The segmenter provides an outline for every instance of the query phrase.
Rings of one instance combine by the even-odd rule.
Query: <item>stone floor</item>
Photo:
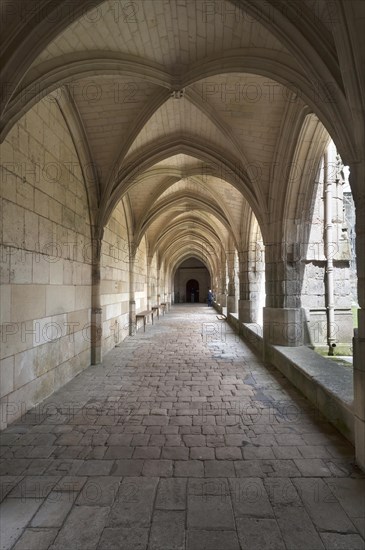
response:
[[[196,305],[181,305],[126,340],[106,357],[102,366],[89,368],[45,402],[2,433],[2,459],[1,550],[108,550],[269,550],[364,549],[365,478],[353,463],[353,449],[276,370],[266,368],[249,348],[235,336],[224,322],[218,320],[214,309]]]

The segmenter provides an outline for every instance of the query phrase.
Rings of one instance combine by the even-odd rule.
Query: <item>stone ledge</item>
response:
[[[256,323],[242,323],[242,334],[245,340],[255,348],[259,352],[261,357],[263,356],[263,327]]]
[[[353,374],[353,367],[346,368],[337,364],[333,361],[321,356],[306,346],[292,347],[269,345],[266,348],[266,355],[265,360],[278,369],[350,442],[354,444],[355,434],[353,401],[354,397]],[[264,345],[261,326],[255,323],[239,323],[238,314],[229,314],[227,319],[229,323],[243,338],[245,342],[249,344],[263,357]]]
[[[354,444],[353,378],[353,369],[342,367],[332,361],[321,356],[305,346],[295,347],[289,347],[269,345],[266,359],[289,379],[294,386],[299,389],[336,428],[350,441]]]

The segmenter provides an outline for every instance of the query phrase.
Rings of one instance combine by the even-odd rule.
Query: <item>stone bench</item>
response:
[[[169,311],[168,310],[168,306],[167,303],[163,302],[165,303],[161,303],[160,306],[162,308],[163,314],[164,316],[165,312]]]
[[[153,325],[153,314],[154,314],[153,310],[144,310],[144,311],[136,313],[136,323],[137,323],[139,319],[143,319],[143,323],[144,331],[145,333],[146,322],[148,318],[149,315],[151,315],[152,323]]]
[[[153,313],[153,314],[157,313],[157,318],[159,318],[160,310],[160,306],[158,305],[154,306],[152,306],[151,309]]]

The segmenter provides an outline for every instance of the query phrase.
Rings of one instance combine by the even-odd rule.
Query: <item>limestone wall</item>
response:
[[[1,249],[1,363],[0,367],[1,385],[1,417],[2,427],[20,416],[25,410],[38,403],[90,364],[91,250],[87,197],[77,156],[67,127],[56,103],[47,97],[29,111],[12,130],[1,147],[1,229],[3,245]]]
[[[126,337],[129,333],[129,254],[127,229],[125,216],[122,203],[120,202],[113,212],[111,219],[105,228],[104,233],[101,251],[101,282],[100,286],[101,298],[101,304],[103,312],[103,325],[102,329],[103,335],[103,353],[107,352]]]
[[[157,261],[156,254],[155,254],[151,261],[149,278],[150,282],[150,305],[153,306],[157,305],[157,296],[159,293],[157,277]]]
[[[325,289],[326,279],[326,259],[324,253],[324,235],[323,184],[323,171],[322,169],[316,184],[312,219],[309,220],[308,241],[303,247],[302,251],[303,269],[303,280],[301,294],[302,305],[305,310],[306,320],[306,342],[316,347],[327,346],[327,322]],[[350,344],[353,336],[353,326],[351,308],[352,299],[350,262],[351,252],[347,224],[344,214],[343,193],[342,186],[340,182],[333,184],[333,198],[332,202],[333,216],[333,235],[332,254],[334,274],[335,336],[338,344]]]
[[[193,258],[188,260],[187,260],[177,269],[174,280],[174,297],[175,303],[190,301],[190,298],[186,296],[186,286],[188,281],[193,279],[199,282],[199,302],[204,304],[207,300],[208,291],[211,285],[209,272],[205,266],[198,260]]]
[[[143,238],[137,250],[135,258],[134,269],[135,298],[136,306],[136,312],[145,310],[147,307],[147,253],[146,242],[145,238]]]

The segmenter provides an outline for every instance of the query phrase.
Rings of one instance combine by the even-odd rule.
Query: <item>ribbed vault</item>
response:
[[[25,19],[19,9],[7,10],[4,34],[3,76],[8,84],[2,91],[1,137],[5,137],[19,118],[43,98],[57,103],[71,132],[83,172],[87,191],[93,236],[100,239],[121,199],[128,216],[128,232],[133,251],[145,242],[149,255],[168,270],[189,247],[211,252],[210,267],[220,264],[227,248],[245,251],[252,236],[252,224],[258,224],[265,243],[289,230],[281,222],[286,218],[296,219],[309,200],[305,195],[306,178],[303,174],[298,182],[290,183],[294,167],[306,155],[315,164],[322,151],[323,136],[331,134],[343,158],[356,162],[359,152],[353,137],[364,132],[346,99],[359,93],[357,82],[343,82],[341,70],[345,57],[336,42],[335,23],[330,21],[326,2],[313,2],[233,0],[220,1],[220,10],[212,3],[172,0],[140,0],[127,4],[112,0],[80,1],[71,11],[65,0],[60,0],[57,6],[41,1]],[[309,151],[304,145],[310,135],[320,143]]]

